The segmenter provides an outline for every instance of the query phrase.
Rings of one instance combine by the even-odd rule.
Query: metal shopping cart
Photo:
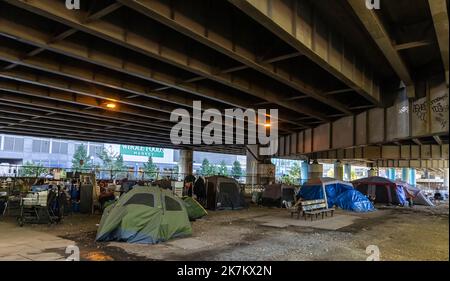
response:
[[[20,205],[20,214],[17,218],[18,225],[22,227],[25,223],[44,224],[46,223],[50,225],[54,223],[59,223],[60,218],[54,214],[52,207],[56,201],[57,197],[55,192],[52,190],[44,190],[42,191],[36,191],[27,193],[24,197],[21,198]]]

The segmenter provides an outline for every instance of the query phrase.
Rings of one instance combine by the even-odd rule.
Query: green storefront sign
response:
[[[137,146],[125,145],[121,145],[120,148],[120,154],[123,155],[142,156],[151,157],[164,158],[164,152],[162,148],[149,147]]]

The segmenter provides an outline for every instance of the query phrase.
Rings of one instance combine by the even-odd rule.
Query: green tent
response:
[[[120,197],[119,200],[105,209],[97,232],[96,241],[125,241],[131,243],[142,243],[153,244],[173,238],[187,236],[192,234],[192,230],[184,203],[181,199],[173,195],[170,191],[161,189],[155,186],[135,186],[132,190]]]
[[[182,199],[187,210],[188,215],[190,220],[195,220],[207,215],[207,211],[204,209],[200,203],[191,197],[187,196],[183,196]]]

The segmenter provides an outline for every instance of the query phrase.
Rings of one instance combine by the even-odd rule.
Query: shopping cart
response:
[[[55,192],[51,190],[43,190],[45,191],[31,192],[27,193],[24,197],[21,198],[20,205],[20,214],[17,218],[18,225],[22,227],[25,223],[38,224],[51,224],[59,222],[60,218],[53,213],[52,207],[57,197]]]

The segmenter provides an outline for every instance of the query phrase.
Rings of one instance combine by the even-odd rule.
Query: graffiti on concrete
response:
[[[444,130],[449,127],[448,126],[448,114],[449,110],[448,99],[448,93],[444,94],[446,95],[440,96],[435,98],[430,101],[430,106],[433,114],[434,120],[431,121],[436,122],[440,125],[440,130]]]
[[[427,111],[427,101],[423,101],[422,103],[417,103],[413,104],[412,112],[415,114],[418,119],[424,122],[426,121]]]
[[[413,104],[412,109],[413,114],[417,117],[419,121],[426,122],[427,120],[428,110],[431,109],[431,114],[433,119],[430,121],[435,122],[440,125],[440,129],[445,130],[448,125],[448,114],[449,110],[448,99],[448,92],[444,95],[440,96],[434,98],[429,101],[418,102]]]

